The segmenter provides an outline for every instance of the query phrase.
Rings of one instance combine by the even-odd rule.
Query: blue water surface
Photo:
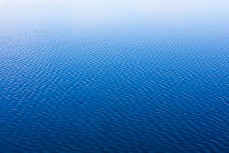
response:
[[[167,0],[159,1],[153,0],[113,1],[98,0],[92,1],[74,0],[36,0],[32,1],[26,0],[0,0],[0,153],[100,153],[104,152],[115,153],[229,153],[229,13],[228,9],[229,3],[225,0],[213,0],[200,2],[193,0],[182,1],[178,0]]]

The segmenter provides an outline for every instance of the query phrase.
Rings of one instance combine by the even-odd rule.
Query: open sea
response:
[[[229,153],[229,1],[223,0],[122,0],[0,0],[0,153]]]

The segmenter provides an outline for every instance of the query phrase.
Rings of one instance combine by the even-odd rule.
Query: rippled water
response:
[[[200,2],[196,0],[166,0],[160,1],[152,0],[114,1],[96,0],[92,2],[88,0],[45,0],[20,0],[0,0],[0,153],[53,152],[79,152],[86,153],[91,152],[170,153],[227,153],[229,149],[229,32],[228,9],[229,3],[225,0],[213,0]]]

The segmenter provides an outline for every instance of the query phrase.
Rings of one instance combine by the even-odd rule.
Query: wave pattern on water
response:
[[[107,24],[102,24],[95,27],[83,27],[69,21],[69,24],[54,23],[45,25],[37,25],[28,29],[19,27],[15,29],[9,26],[6,30],[0,30],[0,153],[14,152],[143,152],[168,153],[188,152],[225,153],[229,150],[229,55],[229,37],[227,30],[197,28],[193,26],[185,27],[147,23],[137,23],[133,21],[115,26]],[[34,20],[27,24],[33,24]]]

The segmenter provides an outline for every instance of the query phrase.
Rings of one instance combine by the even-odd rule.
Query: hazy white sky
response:
[[[226,16],[228,15],[229,1],[227,0],[0,0],[0,16],[2,11],[5,11],[17,13],[18,12],[14,10],[23,10],[30,9],[35,14],[40,14],[42,9],[44,11],[53,11],[58,16],[64,15],[72,19],[79,20],[104,20],[116,18],[126,18],[133,17],[158,18],[189,18],[189,17],[193,18]],[[45,10],[46,6],[49,9]]]
[[[218,8],[220,7],[225,9],[228,5],[229,4],[228,0],[0,0],[0,5],[1,9],[7,8],[18,7],[31,7],[39,5],[57,4],[61,4],[71,6],[75,8],[76,9],[88,11],[116,11],[120,10],[125,11],[141,11],[154,12],[158,11],[171,12],[185,12],[189,11],[202,10]],[[68,4],[72,4],[73,5],[68,5]]]

